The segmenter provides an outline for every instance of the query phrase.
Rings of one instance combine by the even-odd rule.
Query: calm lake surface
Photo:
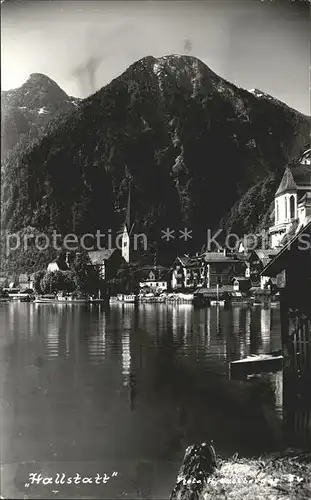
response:
[[[6,498],[100,498],[104,499],[169,498],[185,449],[188,445],[213,439],[217,453],[227,457],[235,452],[247,456],[282,448],[281,430],[282,386],[281,372],[245,381],[235,381],[229,379],[229,361],[240,358],[250,353],[262,353],[281,348],[279,309],[235,307],[228,310],[216,307],[197,310],[191,305],[144,304],[137,307],[131,304],[117,304],[109,307],[100,305],[0,303],[1,471],[1,494]],[[106,484],[35,484],[25,487],[29,474],[36,472],[47,478],[63,472],[68,477],[79,473],[81,477],[111,476]]]

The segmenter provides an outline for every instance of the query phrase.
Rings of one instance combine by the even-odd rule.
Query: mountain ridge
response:
[[[117,78],[67,111],[47,126],[36,142],[13,152],[5,159],[3,167],[4,178],[2,222],[9,231],[17,231],[26,227],[34,227],[46,232],[56,227],[63,235],[74,230],[79,234],[118,225],[124,216],[129,182],[132,182],[132,201],[137,229],[148,233],[148,240],[155,242],[157,253],[171,255],[200,248],[207,228],[215,227],[247,190],[271,174],[281,172],[288,160],[298,155],[309,137],[311,119],[281,103],[257,97],[221,78],[196,57],[170,55],[159,58],[148,56],[134,63]],[[193,239],[186,244],[176,237],[169,247],[161,238],[162,227],[186,227],[193,228]]]
[[[1,110],[2,114],[1,127],[1,159],[21,141],[30,141],[41,133],[50,120],[78,105],[80,99],[69,96],[60,87],[56,82],[46,75],[39,73],[32,73],[23,84],[19,87],[1,92]]]

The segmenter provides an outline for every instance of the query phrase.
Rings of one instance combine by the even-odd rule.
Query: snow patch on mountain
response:
[[[38,111],[38,114],[47,114],[48,112],[45,107],[41,107]]]

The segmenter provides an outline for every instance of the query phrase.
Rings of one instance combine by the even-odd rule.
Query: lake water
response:
[[[196,310],[190,305],[147,304],[136,307],[131,304],[117,304],[108,308],[101,305],[0,303],[1,450],[1,494],[6,498],[100,498],[104,499],[169,498],[185,449],[188,445],[213,439],[217,453],[225,457],[235,453],[248,456],[282,448],[281,420],[282,398],[282,381],[281,372],[245,381],[235,381],[229,379],[229,361],[254,353],[268,352],[281,348],[279,309],[233,307],[228,310],[216,307]],[[56,473],[64,473],[66,480],[70,477],[92,478],[93,484],[56,484]],[[53,477],[53,484],[32,484],[27,481],[30,473],[41,473],[43,478]],[[95,484],[96,473],[102,478],[105,473],[111,478],[104,483]]]

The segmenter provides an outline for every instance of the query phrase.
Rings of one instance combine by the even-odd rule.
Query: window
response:
[[[295,218],[295,199],[294,195],[291,195],[290,198],[290,217],[291,219]]]
[[[276,223],[279,219],[279,204],[277,200],[276,203],[276,208],[275,206],[276,213],[275,215]]]
[[[287,206],[287,199],[285,196],[285,221],[288,217]]]

